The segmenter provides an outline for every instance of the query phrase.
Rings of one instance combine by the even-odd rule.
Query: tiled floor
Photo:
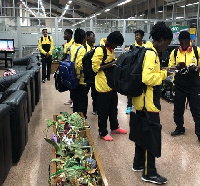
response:
[[[48,186],[49,166],[51,158],[52,149],[50,145],[46,143],[44,139],[45,135],[44,130],[46,129],[47,119],[52,119],[53,115],[59,113],[60,111],[73,112],[69,105],[65,105],[62,103],[69,98],[69,92],[60,93],[55,90],[53,77],[52,80],[42,84],[42,92],[40,100],[36,107],[29,124],[29,141],[18,164],[12,166],[8,176],[3,185],[4,186]],[[162,156],[156,160],[157,169],[160,174],[168,178],[168,183],[165,185],[174,186],[200,186],[200,145],[194,133],[194,123],[191,115],[189,109],[186,110],[185,117],[186,134],[182,136],[174,138],[170,136],[170,132],[174,130],[175,126],[173,122],[173,104],[161,100],[162,107],[161,116],[161,122],[163,126],[162,135]],[[131,170],[134,151],[134,143],[129,140],[128,135],[112,135],[115,141],[109,142],[102,141],[98,137],[97,116],[91,114],[92,110],[91,105],[91,98],[89,93],[88,121],[89,121],[91,128],[91,133],[108,181],[109,186],[149,186],[153,184],[141,182],[141,172],[136,173]],[[126,97],[119,95],[119,102],[118,106],[119,112],[119,122],[121,126],[128,130],[129,130],[129,115],[125,115],[126,105]],[[51,130],[48,135],[51,136]]]

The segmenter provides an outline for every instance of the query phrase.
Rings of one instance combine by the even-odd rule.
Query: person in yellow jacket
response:
[[[144,33],[146,33],[142,30],[137,30],[133,33],[135,33],[135,42],[133,47],[131,44],[130,49],[133,49],[135,47],[140,47],[144,46],[144,42],[142,40],[144,36]],[[127,105],[126,114],[130,114],[130,113],[132,110],[132,97],[128,96],[127,97]]]
[[[40,51],[42,60],[41,59],[42,65],[42,82],[45,83],[47,77],[47,80],[50,80],[51,67],[52,59],[52,52],[54,44],[53,39],[51,36],[48,36],[47,29],[43,29],[42,31],[43,35],[39,40],[38,42],[38,46]]]
[[[71,47],[74,42],[74,39],[72,38],[73,32],[71,29],[66,29],[64,32],[64,40],[68,40],[67,41],[64,45],[64,58],[67,58],[67,56],[69,53],[69,47]]]
[[[180,46],[178,47],[176,58],[175,57],[175,49],[170,53],[169,67],[175,67],[179,70],[175,74],[173,84],[174,82],[174,89],[175,93],[174,102],[174,121],[176,125],[176,129],[171,134],[172,136],[176,136],[185,134],[185,128],[183,127],[184,123],[184,119],[183,114],[184,116],[186,97],[189,103],[190,108],[195,124],[195,132],[200,142],[200,80],[199,73],[200,71],[198,58],[200,57],[200,48],[191,45],[190,38],[190,33],[186,31],[182,31],[179,35]]]
[[[93,115],[97,115],[97,92],[95,88],[95,84],[94,83],[90,83],[86,85],[90,88],[89,89],[91,88],[91,92],[92,102],[93,109],[92,113]],[[94,49],[95,40],[96,40],[94,32],[90,31],[87,31],[86,34],[87,39],[86,43],[87,51],[88,52]]]
[[[63,35],[64,40],[68,40],[67,41],[64,45],[64,49],[63,60],[67,59],[67,58],[69,54],[69,47],[72,46],[73,42],[74,44],[74,39],[72,38],[73,32],[71,29],[66,29],[64,32],[64,37]],[[65,105],[67,105],[71,104],[70,107],[73,108],[73,102],[71,96],[71,91],[70,94],[70,99],[64,102]]]
[[[75,62],[75,68],[77,77],[80,79],[79,84],[75,89],[70,89],[73,102],[73,112],[82,112],[85,118],[87,117],[88,98],[88,88],[84,82],[84,75],[82,72],[83,68],[82,63],[82,59],[84,56],[86,52],[86,50],[83,45],[86,41],[86,35],[85,31],[79,28],[75,29],[74,38],[75,43],[71,46],[70,53],[70,60],[73,61],[75,57],[75,55],[79,47],[81,47],[78,52],[77,55]]]
[[[108,83],[107,78],[104,71],[105,70],[112,67],[115,63],[115,59],[114,50],[117,46],[121,46],[123,44],[124,40],[124,39],[122,35],[119,31],[114,31],[107,36],[107,38],[102,38],[100,42],[100,44],[105,46],[107,51],[107,58],[104,62],[104,64],[102,64],[102,62],[104,55],[102,47],[97,47],[94,54],[92,58],[92,65],[93,71],[97,73],[95,77],[95,87],[97,91],[97,96],[98,110],[97,108],[98,122],[99,134],[100,138],[106,141],[111,141],[114,139],[108,134],[107,125],[107,120],[109,116],[111,133],[116,134],[126,134],[127,132],[126,130],[121,128],[119,125],[117,117],[118,113],[117,114],[118,110],[117,108],[118,104],[118,98],[117,91],[109,86]]]
[[[159,111],[161,110],[160,99],[161,82],[167,77],[167,75],[171,73],[166,70],[160,70],[160,61],[158,56],[158,52],[164,51],[170,43],[173,37],[172,31],[170,29],[164,22],[157,22],[153,27],[150,33],[150,37],[154,40],[152,42],[148,41],[145,45],[146,48],[150,48],[153,50],[147,50],[143,61],[142,82],[146,85],[146,89],[140,96],[132,98],[132,103],[136,110],[136,113],[139,117],[142,113],[142,111],[144,104],[144,100],[145,102],[145,106],[149,115],[150,120],[157,123],[160,123]],[[155,165],[155,156],[150,152],[146,149],[135,143],[135,154],[133,162],[133,171],[143,171],[143,174],[141,178],[143,181],[150,182],[158,184],[162,184],[167,182],[166,178],[159,175],[157,172]],[[145,96],[145,100],[144,99]]]

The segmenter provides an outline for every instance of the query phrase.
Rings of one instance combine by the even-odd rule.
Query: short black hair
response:
[[[79,44],[82,44],[83,40],[85,39],[86,35],[85,31],[82,29],[78,28],[75,30],[74,37],[74,41]]]
[[[44,31],[47,31],[46,27],[45,29],[42,29],[42,33]]]
[[[88,38],[91,34],[95,34],[94,33],[93,31],[87,31],[86,34]]]
[[[134,32],[135,34],[138,33],[142,36],[144,36],[144,33],[146,33],[142,30],[137,30]]]
[[[65,32],[72,36],[73,35],[73,31],[70,29],[65,29],[65,31],[63,32]]]
[[[124,39],[124,38],[120,32],[119,31],[115,31],[111,33],[107,36],[107,40],[109,43],[116,44],[119,46],[123,45]]]
[[[190,33],[187,31],[183,31],[181,32],[180,33],[178,38],[179,40],[182,39],[189,39],[190,41]]]
[[[171,30],[165,23],[166,22],[157,22],[152,28],[151,33],[150,31],[150,36],[149,38],[153,37],[152,38],[152,39],[158,41],[162,39],[167,40],[172,40],[173,36],[173,34]]]

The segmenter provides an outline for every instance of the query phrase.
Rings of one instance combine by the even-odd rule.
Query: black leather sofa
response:
[[[12,165],[12,147],[11,139],[10,120],[10,111],[11,107],[9,105],[5,104],[0,104],[0,121],[1,119],[0,126],[0,185],[2,185],[2,184],[6,178],[9,171]]]
[[[20,59],[14,59],[12,69],[16,70],[17,74],[12,76],[0,77],[0,140],[0,186],[3,183],[12,165],[18,163],[28,141],[28,123],[36,105],[39,101],[41,90],[40,65],[38,67],[38,61],[36,57],[31,55],[32,56],[27,56]]]

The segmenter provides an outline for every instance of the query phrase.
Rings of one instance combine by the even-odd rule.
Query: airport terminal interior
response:
[[[61,93],[55,87],[54,73],[57,68],[59,63],[59,58],[52,61],[50,81],[42,84],[41,73],[41,59],[40,52],[38,48],[38,41],[42,35],[42,30],[47,29],[48,35],[52,37],[54,42],[54,47],[61,48],[63,53],[63,46],[66,42],[63,37],[65,29],[70,29],[74,31],[78,28],[88,31],[94,31],[96,40],[94,45],[99,45],[101,38],[106,37],[113,31],[120,31],[124,38],[124,42],[122,46],[118,46],[114,52],[117,59],[130,45],[134,44],[135,40],[134,31],[141,30],[145,31],[144,41],[152,41],[149,37],[153,25],[160,21],[164,21],[171,29],[173,33],[173,40],[164,53],[159,53],[160,57],[161,66],[165,67],[168,65],[170,52],[179,45],[178,36],[181,31],[186,30],[190,33],[192,45],[200,46],[199,16],[200,8],[200,0],[79,0],[0,0],[0,81],[1,87],[11,90],[8,85],[1,83],[4,79],[5,71],[9,69],[14,69],[18,62],[25,64],[22,59],[27,56],[31,56],[30,60],[33,60],[35,65],[30,71],[30,82],[34,82],[27,90],[27,96],[29,90],[31,104],[25,105],[22,99],[25,94],[14,92],[9,104],[12,108],[11,114],[13,121],[9,118],[3,117],[6,111],[3,113],[0,106],[0,138],[3,142],[0,141],[1,154],[3,150],[5,161],[0,160],[0,173],[0,185],[5,186],[43,186],[54,185],[49,183],[49,178],[53,172],[53,165],[52,161],[54,152],[51,144],[47,143],[44,138],[48,137],[50,139],[53,133],[53,129],[51,126],[46,132],[48,120],[53,120],[53,116],[63,112],[72,113],[73,109],[69,106],[63,103],[70,98],[70,92],[66,91]],[[160,116],[162,127],[162,154],[160,158],[156,158],[156,166],[158,173],[168,179],[167,186],[200,186],[200,165],[199,161],[200,153],[200,143],[195,133],[195,124],[190,109],[190,105],[186,105],[184,116],[184,125],[186,130],[184,135],[172,137],[171,133],[176,127],[173,117],[173,93],[170,87],[162,93],[161,100],[161,108]],[[129,125],[130,115],[126,114],[127,102],[127,97],[118,93],[118,118],[120,126],[127,130],[128,134],[112,134],[114,141],[108,142],[100,139],[98,131],[98,116],[92,113],[92,104],[91,91],[88,92],[88,99],[87,122],[90,127],[88,131],[91,136],[91,139],[98,165],[97,168],[102,179],[99,185],[112,186],[149,186],[153,184],[141,180],[142,173],[132,171],[135,146],[134,142],[129,139]],[[5,137],[20,146],[14,150],[18,156],[8,155],[9,153],[4,151],[14,146],[10,144],[9,148],[5,147],[8,143],[3,138]],[[16,133],[18,128],[18,121],[21,127],[26,121],[25,131],[25,142],[16,142],[19,137]],[[13,50],[4,51],[2,42],[12,42]],[[4,120],[11,130],[10,136],[4,133]],[[21,76],[18,73],[9,77],[8,83],[12,81],[16,75]],[[76,183],[68,183],[65,185],[81,185]],[[21,68],[15,68],[25,71],[29,67]],[[27,84],[26,78],[23,82]],[[16,100],[15,104],[11,100]],[[108,130],[110,128],[108,120]],[[21,132],[19,136],[24,136]],[[0,89],[0,93],[4,91]]]

